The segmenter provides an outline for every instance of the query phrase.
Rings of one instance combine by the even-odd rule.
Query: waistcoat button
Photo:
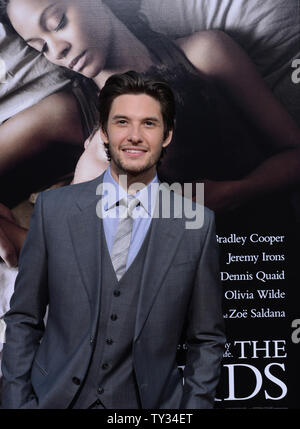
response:
[[[73,383],[77,385],[80,385],[81,382],[79,378],[75,377],[73,377],[72,380]]]
[[[114,293],[115,298],[116,297],[120,296],[121,292],[118,290],[114,290],[113,295]]]

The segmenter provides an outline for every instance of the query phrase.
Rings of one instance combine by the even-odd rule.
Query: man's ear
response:
[[[106,131],[102,129],[104,128],[100,127],[100,134],[101,138],[104,143],[108,143],[108,136]]]
[[[172,139],[173,135],[173,130],[171,130],[168,132],[168,136],[165,139],[162,145],[163,147],[167,147],[170,143]]]

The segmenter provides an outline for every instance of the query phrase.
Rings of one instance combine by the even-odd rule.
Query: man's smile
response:
[[[137,158],[143,156],[147,151],[145,149],[137,148],[125,148],[121,150],[127,155],[125,156],[127,156],[131,158]]]

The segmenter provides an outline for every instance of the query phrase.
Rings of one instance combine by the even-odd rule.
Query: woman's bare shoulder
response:
[[[180,38],[175,40],[176,44],[181,48],[187,57],[194,65],[196,67],[203,72],[209,74],[215,74],[223,67],[225,62],[229,61],[230,55],[230,51],[236,47],[236,43],[226,34],[222,31],[218,30],[202,30],[186,37]]]
[[[182,48],[188,45],[196,42],[200,44],[204,47],[208,46],[209,47],[213,44],[224,42],[224,38],[228,37],[223,31],[219,30],[201,30],[187,36],[175,39],[175,42]]]

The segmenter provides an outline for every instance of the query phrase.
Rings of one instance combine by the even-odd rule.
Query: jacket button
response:
[[[72,380],[73,383],[77,385],[80,385],[81,381],[79,378],[75,377],[73,377]]]
[[[109,365],[106,363],[105,362],[102,366],[103,371],[104,370],[108,369]]]
[[[115,297],[121,296],[120,295],[121,292],[118,290],[114,290],[113,294],[114,294]]]
[[[111,338],[107,338],[109,339],[106,339],[106,343],[109,345],[112,345],[113,344],[113,340]]]
[[[111,316],[111,320],[114,321],[118,320],[117,319],[117,315],[116,314],[112,314]]]
[[[98,394],[103,394],[104,393],[104,389],[101,387],[100,386],[97,390]]]

